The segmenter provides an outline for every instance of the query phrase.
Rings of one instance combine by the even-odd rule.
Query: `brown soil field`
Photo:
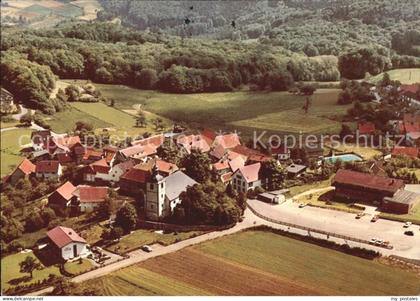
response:
[[[203,289],[219,295],[223,295],[227,296],[232,295],[260,296],[279,295],[321,295],[315,288],[310,288],[283,278],[276,275],[236,263],[192,249],[189,249],[179,252],[151,259],[139,265],[141,267],[156,273],[161,274]]]

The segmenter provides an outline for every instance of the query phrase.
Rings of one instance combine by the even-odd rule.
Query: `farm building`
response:
[[[335,194],[338,198],[349,201],[354,201],[363,202],[376,205],[382,205],[384,198],[393,198],[398,191],[404,188],[404,182],[401,180],[364,173],[348,170],[340,169],[332,181],[332,184],[335,188]]]
[[[259,173],[261,166],[259,162],[254,164],[241,167],[233,174],[232,179],[232,185],[235,190],[242,192],[246,192],[251,189],[254,189],[261,186],[261,180],[259,177]]]
[[[73,194],[76,198],[75,202],[78,206],[81,212],[90,212],[101,205],[104,202],[108,195],[109,189],[108,187],[96,187],[84,185],[79,185]]]
[[[21,179],[27,178],[34,173],[35,173],[35,169],[36,167],[32,162],[25,158],[16,168],[5,180],[5,182],[7,182],[13,185],[15,184]]]
[[[282,203],[286,200],[285,193],[289,192],[288,191],[288,189],[283,189],[285,190],[279,190],[267,192],[262,193],[257,196],[258,200],[269,203],[278,204]]]
[[[67,181],[66,183],[65,183],[54,191],[48,198],[48,205],[52,208],[59,210],[64,210],[69,207],[72,201],[76,197],[72,194],[76,191],[77,188],[71,183]]]
[[[86,256],[90,253],[87,247],[87,242],[74,231],[73,229],[59,226],[58,226],[47,232],[47,236],[51,242],[54,250],[62,259],[66,260],[78,257],[82,257]]]
[[[61,177],[62,173],[62,167],[59,161],[51,160],[46,160],[44,161],[40,161],[36,163],[35,168],[35,173],[37,178],[52,179],[57,179],[57,180]]]
[[[405,190],[400,190],[392,197],[385,197],[383,201],[382,210],[398,214],[405,214],[409,213],[414,206],[420,201],[420,194],[413,192]]]

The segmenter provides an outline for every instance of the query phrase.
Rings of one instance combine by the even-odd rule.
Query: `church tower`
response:
[[[166,189],[165,178],[159,174],[157,166],[155,164],[152,170],[152,174],[150,178],[146,184],[146,202],[145,200],[146,217],[150,220],[156,221],[159,220],[165,216],[167,209],[165,205],[165,195]]]

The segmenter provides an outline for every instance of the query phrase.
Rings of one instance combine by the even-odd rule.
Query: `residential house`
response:
[[[92,211],[103,203],[107,197],[109,192],[109,187],[100,187],[83,185],[79,185],[73,194],[76,198],[75,203],[78,205],[80,212],[90,212]]]
[[[90,164],[84,167],[82,171],[83,175],[83,180],[87,182],[94,182],[98,180],[109,181],[110,181],[110,172],[111,168],[108,164],[104,158],[101,159]]]
[[[56,179],[58,180],[62,175],[62,167],[59,161],[51,160],[47,161],[40,161],[36,163],[35,168],[35,174],[37,178],[50,179]]]
[[[103,157],[103,152],[90,147],[86,147],[84,150],[84,152],[82,158],[82,163],[85,164],[90,164],[94,162],[96,162],[102,159]]]
[[[306,171],[307,167],[308,166],[297,164],[292,164],[286,167],[286,169],[288,178],[296,178],[301,176]]]
[[[7,90],[1,87],[0,98],[0,113],[3,114],[8,114],[16,112],[17,110],[16,106],[14,102],[14,97],[12,93],[11,93]]]
[[[399,87],[399,92],[402,99],[409,102],[410,106],[418,108],[420,107],[420,84],[418,83],[416,84],[412,84],[406,85],[404,84]]]
[[[49,239],[53,248],[58,256],[63,259],[67,260],[78,257],[84,257],[91,253],[90,252],[86,241],[76,233],[73,229],[60,226],[58,226],[47,232],[47,236]]]
[[[259,172],[261,167],[261,163],[256,163],[251,165],[247,165],[239,168],[236,172],[233,173],[231,182],[234,189],[240,192],[245,192],[245,193],[249,190],[254,189],[261,186],[261,180],[259,176]]]
[[[358,131],[360,136],[369,136],[374,134],[376,130],[376,128],[375,124],[371,122],[364,121],[358,123]]]
[[[156,167],[155,167],[147,181],[145,205],[146,211],[146,217],[151,220],[160,220],[171,215],[176,205],[180,203],[180,194],[185,191],[187,188],[196,184],[196,182],[181,171],[177,171],[166,177],[160,175]]]
[[[77,188],[70,182],[68,181],[54,191],[48,198],[48,205],[52,208],[59,211],[63,212],[70,206],[72,201],[74,201],[75,197],[73,193],[75,192]]]
[[[52,136],[51,135],[51,131],[49,130],[43,130],[39,131],[35,131],[31,133],[32,149],[33,147],[34,151],[40,151],[45,149],[48,144],[49,141]]]
[[[191,153],[191,150],[194,149],[200,150],[201,152],[206,153],[210,151],[210,146],[208,140],[204,136],[200,135],[189,135],[187,136],[183,135],[179,135],[176,139],[176,143],[178,146],[180,150],[181,155],[183,156]]]
[[[28,178],[33,174],[35,173],[36,166],[30,161],[29,160],[25,158],[7,178],[5,182],[9,183],[13,185],[17,183],[19,180],[23,179]]]
[[[139,197],[144,199],[144,195],[146,190],[146,182],[150,176],[150,172],[140,169],[132,168],[121,176],[119,181],[120,191],[126,194]]]

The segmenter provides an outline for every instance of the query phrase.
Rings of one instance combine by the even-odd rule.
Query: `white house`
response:
[[[63,173],[62,171],[62,167],[59,161],[51,160],[43,160],[45,161],[40,161],[36,163],[35,168],[35,174],[37,178],[50,179],[57,179],[57,180],[61,177]]]
[[[78,205],[81,212],[91,212],[98,207],[104,202],[108,195],[109,189],[108,187],[98,187],[83,185],[79,185],[73,194],[77,199],[76,201]]]
[[[233,174],[232,179],[232,187],[237,191],[246,193],[249,189],[254,189],[261,186],[261,181],[259,177],[259,172],[261,167],[261,163],[257,163],[248,165],[241,167]]]
[[[182,192],[186,191],[187,187],[195,185],[197,183],[181,171],[176,171],[166,177],[164,177],[158,173],[157,169],[154,169],[150,180],[146,184],[146,197],[145,201],[146,217],[151,220],[159,220],[170,215],[176,206],[180,201],[179,197]]]
[[[47,236],[51,241],[53,246],[56,250],[58,254],[62,259],[66,260],[78,257],[84,257],[88,256],[90,252],[86,241],[76,233],[73,229],[60,226],[58,226],[47,232]]]

